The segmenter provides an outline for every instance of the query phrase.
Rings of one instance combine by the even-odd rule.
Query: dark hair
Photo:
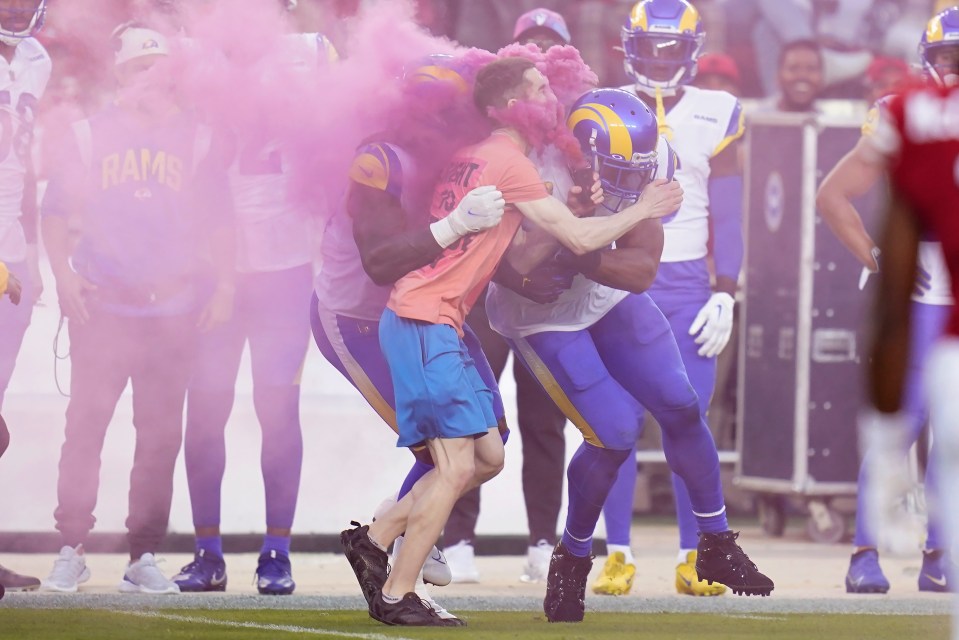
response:
[[[473,97],[475,105],[482,115],[487,115],[490,107],[504,107],[507,101],[512,98],[519,97],[519,90],[525,83],[524,74],[530,69],[535,68],[534,63],[528,59],[516,57],[508,57],[495,60],[486,65],[478,72],[474,85]]]
[[[786,43],[781,47],[778,58],[777,68],[781,68],[787,55],[793,51],[798,50],[805,50],[813,52],[818,58],[820,67],[824,67],[824,61],[821,47],[815,40],[809,39],[798,39]]]

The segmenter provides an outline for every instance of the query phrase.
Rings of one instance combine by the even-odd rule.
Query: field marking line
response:
[[[361,640],[413,640],[399,636],[386,635],[377,633],[358,633],[299,626],[225,620],[188,616],[151,611],[127,611],[113,609],[109,612],[144,618],[160,619],[179,622],[197,623],[235,628],[243,628],[270,631],[279,631],[311,635],[324,635],[345,638],[355,638]]]
[[[746,614],[724,613],[720,616],[729,618],[753,620],[772,621],[783,621],[788,620],[788,617],[784,615],[768,614]]]

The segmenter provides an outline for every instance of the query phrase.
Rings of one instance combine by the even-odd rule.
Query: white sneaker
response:
[[[452,574],[450,568],[444,555],[437,547],[433,546],[427,559],[423,566],[421,573],[423,582],[427,584],[432,584],[438,586],[447,586],[452,580]],[[404,541],[404,536],[399,536],[393,543],[392,563],[395,564],[395,560]]]
[[[465,540],[459,542],[454,545],[446,547],[443,551],[445,555],[448,566],[451,572],[452,582],[459,583],[479,583],[479,573],[475,561],[475,555],[474,548],[470,542]]]
[[[539,540],[535,546],[528,547],[527,562],[524,568],[524,572],[520,578],[521,582],[528,583],[536,583],[545,582],[548,575],[550,562],[554,546],[550,544],[547,540]]]
[[[415,592],[441,619],[447,619],[460,620],[458,617],[451,613],[433,599],[429,593],[425,584],[421,581],[417,581],[417,585],[415,588]]]
[[[42,581],[40,589],[44,591],[67,592],[72,593],[78,591],[78,585],[89,580],[91,575],[86,565],[82,543],[75,548],[68,546],[62,546],[49,577]]]
[[[144,553],[139,560],[129,563],[118,589],[124,593],[169,594],[180,593],[179,586],[165,577],[159,569],[154,555],[150,553]]]

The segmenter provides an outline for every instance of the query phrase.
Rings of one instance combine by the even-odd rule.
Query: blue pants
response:
[[[913,301],[912,308],[911,343],[902,410],[909,418],[910,432],[909,445],[916,442],[928,418],[928,408],[925,402],[923,374],[931,347],[942,335],[952,309],[948,306],[926,304]],[[925,490],[928,513],[926,549],[940,549],[946,546],[942,537],[938,480],[938,456],[931,452],[927,464],[925,478]],[[876,547],[877,535],[875,531],[870,530],[864,503],[869,480],[867,472],[868,458],[872,452],[867,450],[859,472],[856,528],[853,545],[864,547]],[[947,425],[942,428],[955,428],[955,425]],[[937,443],[933,439],[933,448]]]
[[[662,425],[664,450],[671,469],[685,479],[690,489],[693,505],[698,513],[714,515],[723,510],[723,502],[718,457],[712,437],[701,415],[699,400],[687,377],[675,340],[665,318],[647,294],[627,297],[589,329],[575,332],[544,332],[513,341],[513,347],[571,421],[579,428],[588,444],[595,447],[630,451],[640,435],[645,406]]]
[[[195,371],[188,390],[185,441],[185,459],[195,528],[218,526],[220,521],[220,492],[225,465],[225,429],[234,401],[234,391],[244,344],[249,341],[254,389],[254,405],[262,432],[261,467],[265,488],[267,528],[291,529],[296,507],[302,462],[302,438],[299,411],[300,378],[309,340],[308,309],[312,280],[312,266],[307,264],[287,270],[239,275],[234,313],[229,322],[201,336]]]
[[[662,263],[654,283],[648,293],[667,319],[679,350],[688,378],[698,397],[700,415],[704,422],[715,384],[716,368],[715,358],[708,358],[697,355],[699,347],[688,331],[700,309],[705,305],[711,295],[708,268],[704,259],[677,263]],[[629,545],[633,498],[637,473],[634,444],[632,456],[623,464],[604,507],[608,544]],[[699,529],[685,483],[674,473],[672,477],[681,548],[693,548],[697,546]]]
[[[34,282],[27,267],[25,262],[6,263],[9,272],[18,278],[22,286],[21,301],[19,305],[14,305],[7,299],[0,299],[0,354],[0,410],[2,410],[4,396],[9,384],[24,335],[30,323],[38,283]]]

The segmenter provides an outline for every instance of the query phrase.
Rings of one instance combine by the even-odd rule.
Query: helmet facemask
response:
[[[14,48],[24,39],[32,36],[39,32],[45,22],[46,0],[38,0],[32,8],[25,9],[0,3],[0,42]]]
[[[595,131],[590,141],[591,153],[586,156],[588,166],[599,176],[604,195],[603,206],[612,212],[615,213],[635,203],[639,198],[643,190],[656,176],[658,164],[656,151],[644,154],[636,153],[629,160],[618,157],[600,154],[595,143],[596,135]]]

